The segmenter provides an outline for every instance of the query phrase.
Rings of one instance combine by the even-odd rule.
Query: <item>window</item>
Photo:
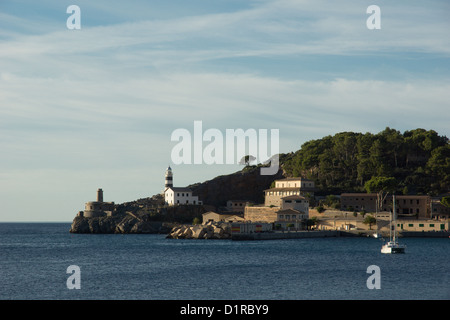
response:
[[[417,207],[416,212],[418,215],[419,213],[419,209]]]
[[[178,192],[177,194],[178,198],[180,195]]]
[[[182,193],[182,197],[184,197],[184,193]]]
[[[279,215],[279,219],[281,220],[285,218],[284,217],[283,215]]]
[[[424,227],[424,224],[419,224],[419,227]]]
[[[429,224],[429,227],[434,227],[436,225],[433,224]]]
[[[292,218],[293,220],[296,219],[296,215],[292,215]]]
[[[417,204],[419,204],[419,200],[417,200]]]
[[[408,227],[413,227],[415,225],[413,224],[408,224]]]

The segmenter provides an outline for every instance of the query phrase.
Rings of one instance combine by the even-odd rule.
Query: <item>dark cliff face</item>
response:
[[[170,231],[172,227],[171,225],[166,225],[160,222],[147,221],[128,215],[118,215],[120,216],[87,218],[81,217],[75,217],[72,223],[70,231],[72,233],[95,233],[99,234],[122,233],[166,233]]]
[[[281,170],[280,169],[276,175],[260,175],[260,167],[248,167],[243,170],[232,174],[220,176],[205,182],[189,186],[193,191],[194,195],[197,195],[204,205],[212,205],[216,207],[225,206],[228,200],[247,200],[256,203],[264,203],[264,190],[269,189],[274,180],[284,178]]]

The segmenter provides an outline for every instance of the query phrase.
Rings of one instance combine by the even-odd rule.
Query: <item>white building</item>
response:
[[[173,177],[172,170],[169,165],[166,171],[165,178],[165,188],[164,193],[165,199],[165,203],[169,205],[180,205],[184,204],[193,205],[200,205],[203,203],[198,200],[198,196],[194,196],[192,190],[188,188],[182,187],[173,187]]]

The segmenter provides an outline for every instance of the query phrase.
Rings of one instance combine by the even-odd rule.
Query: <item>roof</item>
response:
[[[232,212],[219,212],[209,211],[204,213],[203,212],[202,216],[209,214],[216,214],[220,216],[230,217],[233,216],[238,216],[242,217],[243,216]]]
[[[304,214],[304,213],[298,210],[292,209],[285,209],[277,211],[278,214]]]
[[[342,192],[341,197],[347,197],[354,196],[365,197],[363,196],[377,197],[377,193],[343,193]],[[407,198],[405,199],[423,198],[427,198],[430,196],[426,195],[396,195],[394,196],[398,199],[402,199]],[[388,195],[388,197],[392,197],[392,195]]]
[[[301,191],[316,190],[315,188],[311,187],[283,187],[279,188],[274,188],[263,190],[266,191]]]
[[[300,189],[300,187],[284,187],[282,188],[274,188],[266,189],[263,191],[299,191]]]
[[[288,178],[280,179],[275,180],[278,181],[295,181],[299,180],[306,181],[314,181],[312,180],[300,177],[286,177]]]
[[[302,196],[296,195],[292,195],[284,197],[280,198],[283,200],[306,200],[306,198]]]
[[[167,187],[166,190],[169,189],[170,189],[175,192],[191,192],[193,191],[189,188],[183,187]]]

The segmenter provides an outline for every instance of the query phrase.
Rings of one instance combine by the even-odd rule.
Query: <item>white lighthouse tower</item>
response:
[[[170,166],[166,169],[165,176],[165,189],[174,187],[173,186],[173,176],[171,167]]]

